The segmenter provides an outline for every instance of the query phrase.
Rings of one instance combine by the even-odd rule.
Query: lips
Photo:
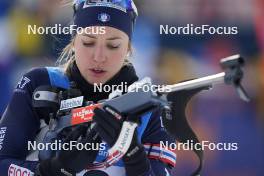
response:
[[[104,75],[106,72],[105,70],[98,68],[91,68],[93,69],[89,69],[93,75],[97,77],[100,76]]]

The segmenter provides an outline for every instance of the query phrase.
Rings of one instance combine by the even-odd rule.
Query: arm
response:
[[[35,168],[38,163],[39,162],[27,161],[25,159],[29,151],[27,149],[27,141],[33,141],[38,131],[40,124],[37,112],[33,110],[31,102],[32,93],[37,85],[43,83],[48,83],[48,78],[45,77],[46,74],[45,69],[36,69],[31,71],[24,75],[20,81],[15,89],[10,102],[4,113],[0,122],[0,134],[1,140],[0,145],[0,175],[4,176],[9,175],[16,175],[16,172],[21,172],[27,175],[28,174],[34,172]],[[34,79],[38,77],[38,80]]]
[[[32,107],[32,96],[34,89],[41,85],[50,85],[50,78],[48,74],[47,69],[43,68],[44,69],[36,69],[28,73],[22,78],[14,92],[12,99],[6,110],[0,123],[0,139],[2,136],[2,145],[0,147],[0,176],[15,176],[19,174],[26,175],[57,176],[74,175],[82,170],[89,164],[94,161],[98,151],[80,150],[74,148],[71,150],[63,150],[55,157],[38,162],[39,161],[27,161],[26,158],[29,152],[28,149],[28,141],[34,141],[40,127],[40,119],[45,119],[48,123],[49,119],[49,109],[36,109]],[[93,139],[94,133],[91,131],[88,132],[86,127],[80,126],[67,135],[67,137],[64,142],[70,143],[70,141],[76,141],[83,144],[88,143],[101,143],[99,138]]]
[[[161,146],[161,142],[165,143],[163,144],[169,143],[167,144],[175,143],[175,140],[169,135],[168,134],[163,126],[161,119],[161,113],[157,108],[152,114],[150,120],[146,129],[143,134],[142,139],[142,144],[144,144],[145,151],[150,162],[151,168],[149,172],[156,176],[166,176],[170,175],[171,170],[176,164],[176,156],[175,152],[165,148]],[[146,176],[151,175],[147,173],[145,173]]]

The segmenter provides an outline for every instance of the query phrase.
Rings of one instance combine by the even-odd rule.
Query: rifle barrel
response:
[[[171,85],[168,85],[159,89],[158,88],[158,92],[162,94],[166,94],[172,92],[183,90],[193,89],[196,88],[208,86],[212,86],[216,84],[220,84],[225,82],[225,72],[221,72],[221,73],[216,74],[200,78],[195,79],[188,81],[183,82]]]

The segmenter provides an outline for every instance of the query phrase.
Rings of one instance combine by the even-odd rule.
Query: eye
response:
[[[94,42],[83,42],[83,45],[86,47],[90,47],[94,46]]]
[[[110,49],[115,50],[113,49],[118,49],[120,46],[120,44],[117,45],[109,44],[106,46]]]

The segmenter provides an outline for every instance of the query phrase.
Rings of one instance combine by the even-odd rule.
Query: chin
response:
[[[107,82],[107,80],[97,79],[91,79],[93,80],[89,80],[87,81],[91,84],[103,84]]]
[[[110,81],[111,77],[109,74],[107,74],[101,77],[96,77],[92,75],[88,74],[87,73],[86,80],[87,81],[89,82],[87,83],[94,84],[105,84],[109,79]]]

